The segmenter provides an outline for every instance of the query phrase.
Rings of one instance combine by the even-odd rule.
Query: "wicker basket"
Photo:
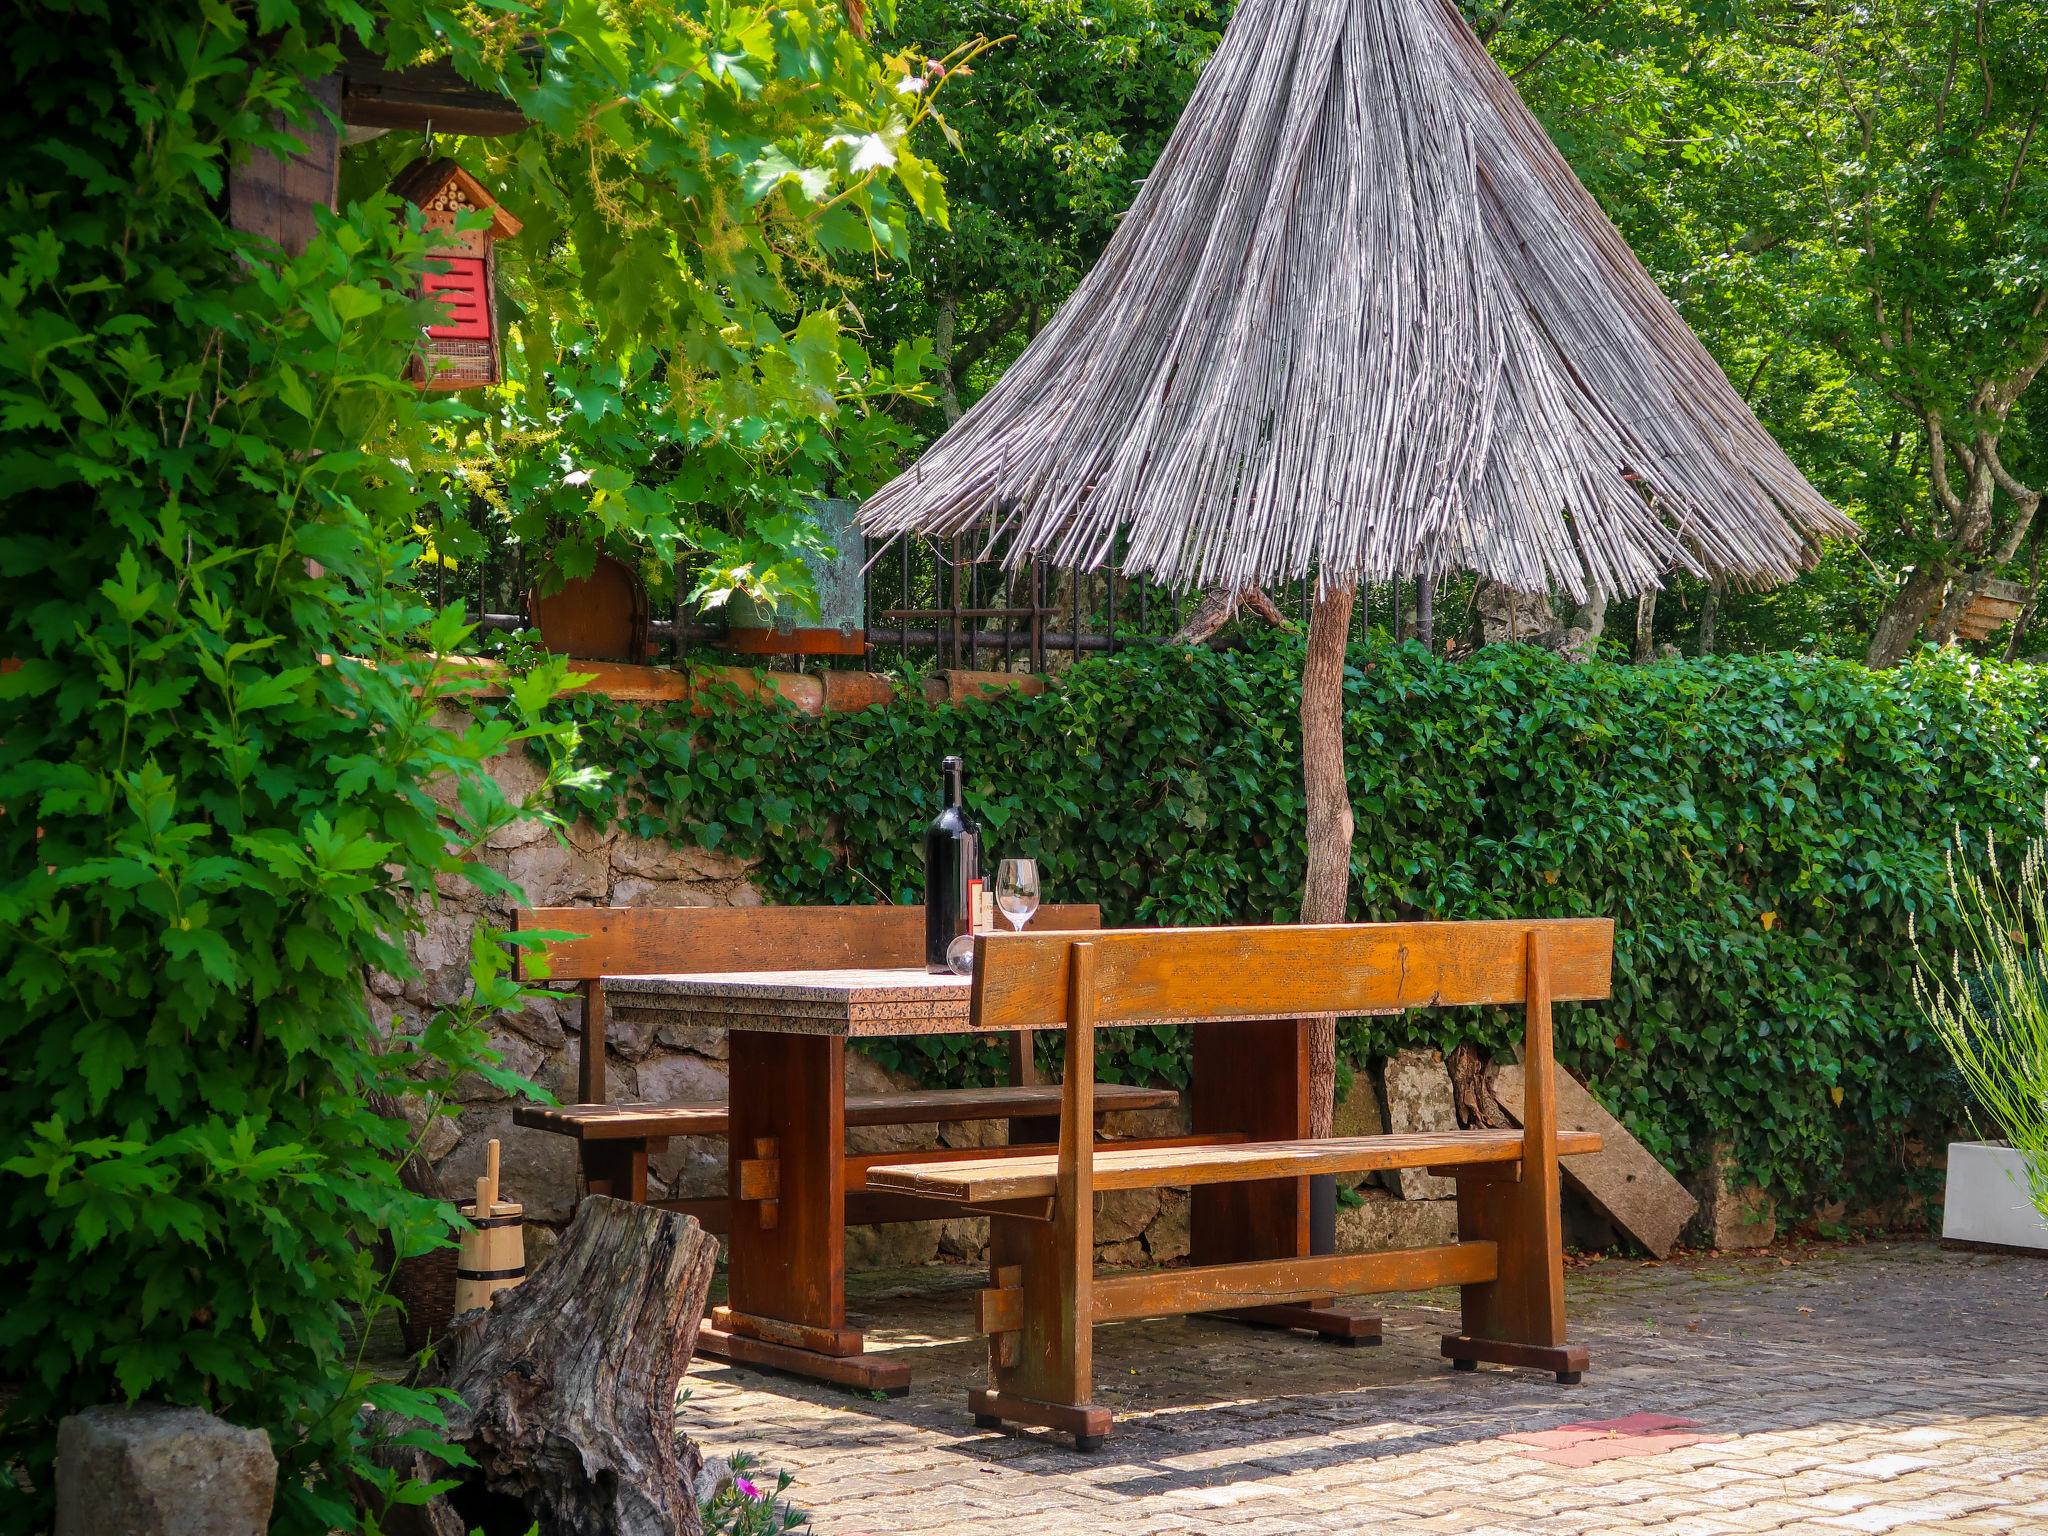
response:
[[[400,1261],[396,1269],[392,1292],[404,1306],[399,1325],[407,1350],[414,1354],[426,1348],[444,1332],[453,1314],[459,1249],[451,1246]]]

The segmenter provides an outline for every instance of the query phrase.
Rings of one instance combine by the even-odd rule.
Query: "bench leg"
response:
[[[608,1196],[638,1204],[645,1204],[648,1198],[647,1179],[650,1143],[643,1140],[582,1141],[579,1145],[581,1169],[588,1194]]]
[[[1058,1203],[1051,1223],[993,1215],[989,1223],[992,1289],[1016,1301],[1015,1328],[989,1334],[990,1386],[970,1391],[968,1403],[977,1425],[987,1428],[1007,1423],[1048,1428],[1070,1434],[1081,1450],[1092,1450],[1112,1430],[1110,1411],[1092,1403],[1092,1200],[1077,1213]]]
[[[1542,1180],[1505,1181],[1483,1175],[1458,1178],[1458,1220],[1460,1241],[1487,1240],[1498,1245],[1498,1279],[1462,1287],[1462,1332],[1442,1338],[1441,1354],[1462,1370],[1483,1362],[1553,1371],[1562,1383],[1575,1383],[1588,1364],[1585,1347],[1566,1343],[1561,1235],[1554,1174],[1546,1218],[1539,1191]]]
[[[1560,1384],[1578,1383],[1588,1361],[1585,1348],[1566,1343],[1559,1166],[1557,1155],[1549,964],[1546,942],[1531,934],[1527,956],[1527,1031],[1525,1037],[1524,1153],[1518,1177],[1504,1177],[1504,1168],[1474,1168],[1456,1177],[1460,1241],[1487,1240],[1497,1244],[1497,1279],[1462,1287],[1462,1332],[1442,1338],[1441,1353],[1460,1369],[1472,1369],[1480,1361],[1554,1371]]]
[[[1196,1133],[1239,1132],[1257,1140],[1293,1140],[1306,1137],[1309,1130],[1307,1028],[1305,1021],[1281,1020],[1191,1027],[1194,1073],[1190,1096]],[[1200,1186],[1191,1191],[1191,1261],[1197,1265],[1309,1256],[1309,1180],[1301,1178]],[[1287,1306],[1233,1309],[1205,1315],[1250,1326],[1309,1333],[1347,1346],[1372,1345],[1382,1340],[1379,1315],[1338,1308],[1332,1300]]]

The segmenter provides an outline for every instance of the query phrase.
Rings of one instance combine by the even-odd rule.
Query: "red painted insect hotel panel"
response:
[[[413,364],[412,377],[426,389],[454,390],[495,383],[500,379],[500,337],[494,302],[495,242],[517,235],[522,227],[454,160],[421,158],[399,173],[391,189],[422,210],[425,226],[438,243],[430,247],[428,269],[422,283],[422,295],[439,299],[446,317],[426,326],[424,346]],[[490,216],[486,228],[457,229],[462,215],[482,212]]]

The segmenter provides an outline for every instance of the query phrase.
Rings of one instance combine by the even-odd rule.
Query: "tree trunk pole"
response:
[[[1696,654],[1706,656],[1714,653],[1718,618],[1723,589],[1722,578],[1713,577],[1702,600],[1698,624]]]
[[[1436,577],[1431,575],[1418,576],[1416,583],[1416,602],[1417,606],[1416,637],[1426,650],[1433,650],[1434,638]]]
[[[1946,563],[1925,560],[1910,573],[1888,602],[1877,623],[1866,658],[1867,665],[1874,669],[1887,669],[1897,665],[1913,645],[1923,626],[1940,605],[1951,575]]]
[[[1354,824],[1346,771],[1343,726],[1346,651],[1356,587],[1347,584],[1319,590],[1312,606],[1301,686],[1300,714],[1306,811],[1307,859],[1300,918],[1303,923],[1342,922],[1347,916]],[[1310,1135],[1320,1137],[1331,1135],[1335,1057],[1335,1018],[1327,1016],[1310,1020]]]

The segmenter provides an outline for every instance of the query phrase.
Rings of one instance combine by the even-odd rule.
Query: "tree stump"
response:
[[[467,1451],[477,1466],[452,1469],[409,1447],[388,1447],[379,1460],[400,1473],[425,1480],[461,1476],[461,1485],[423,1505],[390,1509],[382,1519],[391,1536],[463,1536],[472,1529],[521,1536],[537,1521],[541,1536],[700,1536],[701,1523],[693,1493],[699,1455],[675,1428],[677,1388],[694,1350],[718,1245],[691,1217],[605,1197],[586,1197],[550,1263],[523,1284],[498,1296],[492,1308],[462,1314],[443,1343],[428,1380],[455,1393],[441,1438]],[[417,1426],[407,1422],[379,1426],[395,1433]]]

